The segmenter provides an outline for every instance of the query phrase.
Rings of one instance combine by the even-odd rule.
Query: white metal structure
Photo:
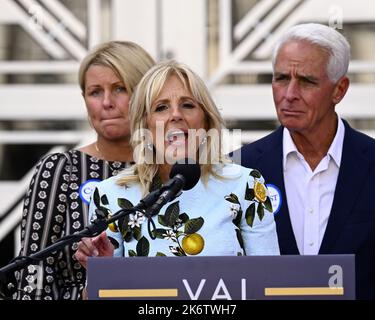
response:
[[[123,39],[135,41],[144,47],[157,59],[173,58],[188,64],[205,79],[225,119],[232,120],[276,120],[270,84],[235,84],[228,80],[228,75],[245,75],[249,76],[268,75],[272,73],[270,59],[271,49],[276,40],[288,27],[302,22],[313,21],[344,28],[352,23],[375,24],[375,2],[367,0],[258,0],[248,12],[243,12],[238,21],[233,21],[233,4],[244,0],[85,0],[87,20],[80,20],[63,2],[56,0],[0,0],[0,26],[18,25],[49,58],[44,60],[7,60],[0,55],[0,121],[35,121],[40,120],[77,121],[86,119],[86,112],[77,83],[27,84],[23,83],[11,84],[3,80],[2,75],[54,75],[75,77],[81,60],[89,48],[102,41],[113,39]],[[52,141],[57,144],[80,143],[87,138],[87,133],[80,130],[43,132],[37,126],[34,131],[0,131],[0,145],[23,143],[44,144]],[[375,89],[375,82],[357,82],[352,84],[346,97],[338,107],[339,114],[348,119],[375,119],[375,112],[371,97]],[[27,174],[21,181],[4,181],[0,183],[0,220],[4,213],[24,191],[30,178]],[[21,211],[18,205],[0,224],[0,240],[15,228],[20,218]],[[375,59],[351,61],[350,74],[357,75],[375,73]],[[264,135],[269,131],[245,131],[242,136],[242,142],[252,141]],[[217,43],[208,40],[210,34],[217,30]],[[369,132],[373,137],[375,132]]]

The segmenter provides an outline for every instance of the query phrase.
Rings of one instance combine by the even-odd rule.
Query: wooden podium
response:
[[[223,257],[144,257],[122,258],[89,258],[87,278],[89,299],[117,299],[158,300],[162,299],[203,300],[236,300],[271,299],[355,299],[355,268],[354,255],[319,255],[315,256],[273,256]]]

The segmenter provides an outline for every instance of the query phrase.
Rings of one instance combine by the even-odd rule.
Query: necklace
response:
[[[99,148],[97,144],[97,142],[95,142],[94,146],[98,154],[98,155],[102,157],[103,155]]]

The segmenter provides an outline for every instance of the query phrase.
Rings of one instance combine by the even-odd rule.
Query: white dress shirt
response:
[[[284,127],[283,136],[283,163],[285,187],[289,212],[292,226],[300,254],[305,255],[314,255],[318,254],[326,228],[331,209],[342,156],[342,151],[345,129],[342,119],[338,118],[338,128],[334,139],[326,155],[320,162],[313,172],[302,154],[297,149],[288,130]]]

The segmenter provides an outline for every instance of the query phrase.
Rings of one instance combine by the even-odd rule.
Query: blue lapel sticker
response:
[[[98,183],[102,181],[101,180],[95,179],[92,179],[88,180],[80,186],[79,191],[79,195],[82,201],[86,203],[87,204],[89,204],[91,197]]]
[[[273,210],[274,215],[276,215],[279,211],[281,207],[282,203],[282,199],[281,192],[279,188],[272,184],[267,184],[267,187]]]

